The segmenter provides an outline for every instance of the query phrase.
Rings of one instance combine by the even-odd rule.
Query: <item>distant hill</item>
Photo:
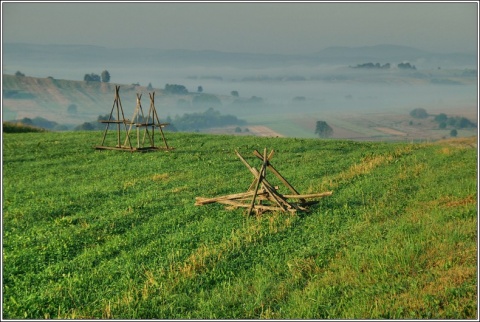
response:
[[[439,65],[461,68],[474,68],[477,63],[477,53],[459,53],[443,54],[426,52],[412,47],[393,45],[382,45],[358,47],[330,47],[316,53],[301,55],[263,54],[226,52],[207,50],[198,51],[192,50],[166,50],[147,48],[109,48],[100,46],[80,45],[44,45],[21,43],[5,43],[2,50],[4,68],[15,68],[15,66],[32,66],[40,64],[73,68],[80,65],[95,67],[108,66],[126,66],[130,67],[150,65],[155,66],[225,66],[243,68],[252,68],[299,65],[334,64],[354,65],[369,60],[380,60],[391,63],[397,63],[408,60],[420,67],[424,66],[435,67]]]
[[[477,55],[474,53],[455,53],[443,54],[427,52],[413,47],[384,44],[379,45],[358,47],[330,47],[312,55],[320,61],[333,63],[352,62],[377,61],[398,63],[406,61],[410,61],[428,67],[442,66],[462,68],[476,66]]]
[[[157,112],[161,118],[165,118],[171,111],[178,113],[183,110],[178,108],[178,101],[191,102],[196,96],[204,96],[208,98],[212,94],[187,93],[183,95],[169,95],[165,93],[164,89],[150,88],[143,86],[108,83],[65,80],[54,79],[50,77],[42,78],[9,75],[3,74],[3,98],[2,115],[4,121],[18,120],[26,117],[30,118],[41,117],[54,122],[70,125],[75,125],[96,120],[99,115],[111,114],[115,97],[115,85],[120,86],[119,94],[120,98],[120,103],[125,114],[125,118],[131,118],[137,104],[137,94],[141,94],[140,102],[144,113],[147,113],[151,102],[148,93],[155,92],[155,104]]]

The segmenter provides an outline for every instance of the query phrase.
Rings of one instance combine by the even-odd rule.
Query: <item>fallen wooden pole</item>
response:
[[[318,193],[308,194],[298,195],[300,194],[288,195],[283,195],[283,197],[288,198],[296,198],[301,199],[316,198],[323,197],[332,195],[333,192],[331,191],[327,191],[329,192]]]

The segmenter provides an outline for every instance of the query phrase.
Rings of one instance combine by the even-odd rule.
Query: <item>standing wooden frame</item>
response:
[[[247,214],[250,215],[254,210],[258,216],[266,211],[278,211],[294,213],[297,211],[308,211],[308,206],[319,202],[317,201],[306,201],[306,199],[313,198],[319,198],[331,195],[331,191],[320,193],[308,194],[300,195],[293,187],[273,166],[270,161],[274,153],[273,149],[267,156],[267,149],[265,149],[263,155],[256,150],[254,151],[254,155],[262,160],[262,165],[259,171],[253,167],[235,150],[236,154],[253,175],[254,179],[247,192],[212,198],[197,197],[195,205],[201,205],[218,202],[227,205],[232,208],[242,207],[247,208]],[[283,195],[278,192],[278,188],[271,185],[265,177],[268,169],[293,193],[288,195]],[[291,202],[287,199],[295,199],[299,202]]]
[[[136,151],[140,152],[164,150],[170,150],[174,148],[168,146],[165,136],[163,132],[162,128],[170,124],[160,122],[155,106],[154,101],[155,92],[149,93],[151,102],[149,111],[146,118],[141,104],[141,94],[137,94],[137,101],[132,120],[125,119],[124,114],[119,95],[119,86],[115,86],[115,100],[108,120],[102,120],[99,122],[107,124],[104,133],[101,145],[94,147],[97,149],[102,149],[119,150],[135,152]],[[117,143],[114,147],[105,145],[105,140],[111,123],[117,124]],[[164,146],[155,145],[155,128],[159,129]],[[120,124],[124,123],[125,137],[123,144],[121,144],[121,137]],[[131,133],[134,126],[136,135],[136,146],[132,146]],[[113,116],[115,107],[116,108],[117,120]],[[140,130],[143,129],[143,138]],[[148,143],[145,142],[148,137]]]
[[[127,133],[127,137],[130,137],[132,129],[135,126],[137,140],[136,141],[137,145],[134,149],[139,151],[170,150],[174,148],[169,147],[162,128],[170,124],[168,123],[161,123],[156,110],[154,100],[155,92],[149,93],[150,99],[150,107],[146,118],[141,104],[141,94],[137,94],[137,104]],[[155,131],[156,127],[159,130],[164,146],[155,145]],[[146,145],[146,141],[147,137],[150,145]],[[143,129],[143,136],[141,139],[141,129]]]
[[[102,141],[100,145],[95,147],[97,149],[123,150],[132,150],[133,148],[128,135],[126,136],[124,145],[121,144],[121,136],[120,125],[123,124],[126,133],[127,124],[131,122],[125,118],[120,98],[119,93],[120,86],[115,86],[115,96],[113,104],[110,115],[108,120],[100,120],[99,122],[106,124],[106,127],[104,132]],[[116,124],[116,131],[117,143],[114,147],[110,146],[105,146],[105,139],[106,139],[110,124]],[[116,119],[113,118],[114,110],[116,110]]]

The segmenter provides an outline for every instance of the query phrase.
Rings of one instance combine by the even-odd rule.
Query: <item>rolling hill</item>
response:
[[[42,78],[9,75],[3,74],[3,117],[5,121],[27,118],[41,117],[61,124],[76,125],[97,120],[97,116],[110,114],[115,97],[115,86],[120,86],[119,94],[120,101],[127,118],[131,117],[137,103],[137,94],[144,95],[141,99],[142,108],[147,111],[151,101],[146,93],[155,92],[155,105],[160,117],[165,118],[168,113],[179,113],[183,110],[176,105],[179,99],[190,103],[195,96],[203,95],[198,93],[190,93],[179,95],[168,95],[161,89],[131,84],[127,85],[110,83],[61,80],[50,77]],[[69,111],[69,105],[75,105],[75,111]]]
[[[427,144],[358,142],[343,140],[244,137],[187,133],[168,133],[167,140],[174,149],[168,152],[135,153],[93,149],[102,137],[100,132],[66,132],[20,133],[3,134],[2,228],[3,319],[378,319],[476,319],[478,315],[478,268],[477,153],[476,138],[446,140]],[[270,163],[302,194],[332,191],[331,195],[320,199],[306,211],[293,214],[278,211],[249,216],[241,209],[232,209],[219,204],[195,205],[196,196],[208,198],[247,191],[254,177],[234,153],[237,149],[248,163],[258,170],[260,163],[252,152],[265,149],[275,151]],[[289,190],[268,170],[268,181],[284,194]]]

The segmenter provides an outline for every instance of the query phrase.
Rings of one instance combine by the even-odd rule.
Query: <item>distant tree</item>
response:
[[[110,118],[110,114],[106,114],[104,115],[100,115],[97,117],[97,121],[109,120]],[[110,120],[114,121],[115,119],[112,115],[112,119]]]
[[[452,129],[450,132],[450,136],[452,137],[456,137],[458,135],[458,131],[456,129]]]
[[[212,108],[208,108],[205,112],[201,113],[185,114],[181,117],[177,115],[173,122],[176,128],[180,131],[196,131],[207,128],[226,126],[233,125],[239,126],[244,125],[246,121],[241,120],[236,117],[232,115],[223,115],[218,111],[217,111]]]
[[[437,115],[436,115],[434,119],[435,121],[439,123],[447,121],[448,118],[446,114],[442,113],[441,113]]]
[[[235,129],[235,133],[241,133],[242,132],[241,128],[237,126]]]
[[[428,117],[429,115],[426,111],[425,109],[421,108],[416,108],[410,112],[410,116],[415,117],[413,118],[418,118],[423,119]]]
[[[105,83],[108,83],[110,80],[110,74],[107,70],[103,70],[105,71],[102,71],[101,76],[101,81]]]
[[[465,117],[461,117],[458,122],[458,128],[463,128],[476,127],[476,124],[472,122],[466,118]]]
[[[90,74],[85,74],[84,77],[84,81],[88,82],[91,81],[99,82],[101,81],[101,77],[99,75],[92,73]]]
[[[42,117],[36,117],[32,120],[34,125],[40,127],[47,129],[54,129],[58,124],[57,122],[51,121]]]
[[[416,70],[416,67],[407,62],[408,63],[400,63],[396,66],[400,69],[411,69]]]
[[[184,85],[172,84],[166,84],[164,89],[165,93],[170,94],[176,94],[181,95],[188,94],[188,91]]]
[[[152,86],[151,82],[150,82],[147,87],[147,90],[153,90],[153,86]]]
[[[198,93],[202,93],[203,91],[203,87],[202,86],[198,86],[197,91]]]
[[[24,117],[26,118],[21,119],[20,123],[27,125],[32,125],[34,124],[31,118],[30,118]]]
[[[333,129],[324,121],[317,121],[316,123],[316,127],[315,134],[318,134],[320,138],[321,137],[325,138],[330,137],[333,133]]]
[[[239,95],[238,91],[234,90],[235,91],[231,91],[231,96],[238,97],[239,97]]]
[[[95,129],[93,125],[89,122],[84,122],[84,123],[80,125],[75,128],[76,130],[85,131],[90,131]]]
[[[25,77],[25,74],[21,73],[23,72],[17,71],[15,74],[15,76],[20,77]]]

